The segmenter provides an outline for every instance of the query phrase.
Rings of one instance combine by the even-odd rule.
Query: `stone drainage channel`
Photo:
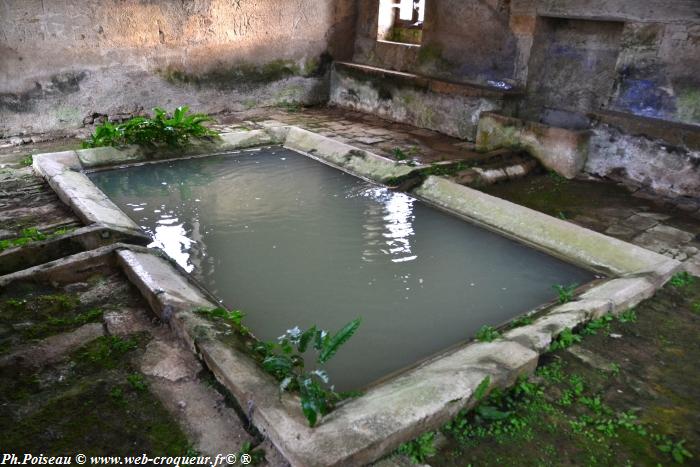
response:
[[[232,344],[226,328],[193,312],[198,308],[219,306],[216,300],[159,250],[142,248],[148,239],[136,224],[103,194],[82,171],[89,169],[224,152],[268,145],[281,145],[360,177],[381,183],[408,176],[423,167],[411,167],[296,127],[270,125],[264,129],[224,134],[214,142],[196,143],[181,151],[152,153],[138,147],[90,149],[35,155],[33,167],[87,226],[56,238],[32,244],[29,250],[16,248],[0,253],[0,264],[6,265],[0,280],[0,288],[22,279],[46,279],[69,271],[90,270],[106,263],[117,264],[148,302],[154,313],[191,349],[246,411],[251,423],[278,448],[293,466],[363,465],[372,462],[425,431],[435,429],[475,402],[475,390],[486,380],[490,389],[511,386],[519,376],[535,371],[539,356],[560,333],[608,313],[619,313],[652,296],[681,266],[678,261],[486,194],[437,176],[428,176],[410,194],[449,213],[606,276],[585,289],[573,301],[539,310],[533,323],[510,330],[493,342],[471,342],[458,346],[368,389],[362,396],[344,402],[311,429],[300,411],[297,395],[279,392],[278,386],[239,345]],[[19,265],[31,268],[18,271]]]

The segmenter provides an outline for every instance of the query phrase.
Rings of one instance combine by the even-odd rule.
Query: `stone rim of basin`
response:
[[[558,334],[607,313],[619,313],[650,296],[681,267],[678,261],[457,184],[442,177],[430,176],[415,190],[414,195],[442,209],[549,253],[609,276],[568,303],[549,308],[531,324],[508,331],[494,342],[469,342],[370,388],[363,396],[347,401],[323,419],[316,428],[308,428],[291,394],[280,396],[270,377],[234,349],[210,337],[206,322],[192,313],[193,306],[210,300],[167,260],[133,246],[117,245],[103,248],[102,252],[116,253],[127,275],[139,288],[157,314],[167,319],[175,332],[196,351],[221,382],[249,411],[252,421],[294,465],[358,465],[373,461],[424,431],[438,426],[460,410],[475,405],[475,390],[486,381],[489,389],[512,385],[519,375],[534,371],[539,357]],[[104,151],[97,149],[46,154],[34,156],[34,170],[46,179],[62,200],[87,224],[100,224],[133,231],[134,223],[99,191],[81,171],[100,165],[116,165],[148,160],[148,155],[132,147],[124,151],[111,149]],[[302,129],[280,125],[272,125],[262,130],[224,134],[217,147],[221,151],[242,149],[261,145],[280,144],[358,176],[380,182],[410,173],[413,168]],[[165,277],[178,278],[176,287],[152,281],[170,267]],[[32,273],[31,269],[0,278],[0,287],[23,274]],[[203,148],[193,148],[192,152],[175,155],[182,157],[194,155]]]

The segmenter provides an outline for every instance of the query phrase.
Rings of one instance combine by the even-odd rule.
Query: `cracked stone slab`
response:
[[[636,214],[620,222],[623,226],[639,231],[643,231],[651,228],[657,225],[659,221],[653,217]]]
[[[582,294],[581,298],[585,300],[608,300],[611,304],[611,313],[616,314],[633,307],[642,301],[653,296],[656,291],[656,287],[649,279],[642,277],[631,277],[629,278],[618,278],[607,281]]]
[[[622,237],[630,239],[636,235],[639,234],[639,230],[634,229],[623,224],[614,224],[607,228],[604,232],[605,234],[617,237]]]
[[[695,256],[689,259],[683,263],[683,269],[687,272],[695,276],[700,277],[700,254],[696,254]]]
[[[105,313],[103,318],[108,334],[116,336],[124,336],[147,331],[151,328],[152,324],[146,315],[140,310],[125,308],[118,311],[114,311]]]
[[[141,372],[146,375],[161,378],[174,382],[186,379],[193,380],[202,369],[200,363],[196,360],[191,352],[173,344],[158,340],[153,340],[148,345],[141,362]]]
[[[195,381],[183,380],[175,382],[158,378],[148,377],[149,388],[162,402],[178,421],[197,450],[204,455],[214,457],[220,454],[237,453],[246,442],[254,443],[254,439],[244,428],[243,422],[238,416],[234,409],[228,406],[223,396],[215,390],[200,380]]]
[[[385,138],[382,138],[377,136],[371,137],[373,136],[360,136],[362,137],[358,137],[354,138],[354,141],[364,144],[372,145],[378,143],[385,141]]]
[[[633,242],[638,245],[653,251],[660,253],[676,249],[680,246],[691,241],[696,236],[692,233],[688,232],[666,225],[657,225],[634,238]]]
[[[614,366],[613,363],[589,349],[586,348],[579,345],[574,345],[566,349],[566,351],[584,363],[595,369],[608,372],[613,370]]]

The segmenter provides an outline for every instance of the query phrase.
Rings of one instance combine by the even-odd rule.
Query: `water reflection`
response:
[[[413,222],[415,218],[413,210],[415,200],[403,193],[397,193],[381,187],[369,187],[360,190],[357,194],[350,193],[349,198],[356,195],[371,199],[374,203],[367,205],[365,212],[365,222],[363,226],[363,237],[365,241],[365,248],[362,254],[362,260],[372,262],[380,256],[389,256],[391,261],[396,263],[415,260],[418,256],[412,253],[411,239],[414,235]]]

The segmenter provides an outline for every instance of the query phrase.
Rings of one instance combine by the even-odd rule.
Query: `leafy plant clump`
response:
[[[405,455],[411,459],[413,463],[420,464],[425,463],[426,459],[435,455],[437,451],[434,443],[435,439],[435,432],[427,432],[413,440],[403,444],[398,448],[398,452]]]
[[[285,334],[279,337],[277,343],[263,342],[256,346],[256,351],[263,357],[262,364],[263,368],[280,382],[280,390],[285,391],[297,391],[300,395],[302,411],[311,426],[315,425],[319,417],[329,413],[338,401],[342,400],[342,395],[336,393],[323,366],[336,354],[340,347],[354,335],[360,324],[359,318],[348,323],[332,336],[326,331],[313,326],[304,332],[298,327],[287,330]],[[311,348],[317,351],[316,360],[317,368],[311,371],[306,371],[304,354]]]
[[[558,301],[561,305],[569,302],[573,300],[574,296],[574,292],[578,285],[574,283],[566,286],[558,284],[553,286],[553,287],[557,293],[558,297]]]
[[[20,247],[34,241],[40,241],[49,239],[69,232],[69,229],[62,228],[57,230],[50,234],[44,233],[35,228],[22,229],[19,236],[15,238],[0,240],[0,252],[6,249],[14,247]]]
[[[82,143],[83,148],[91,148],[109,146],[119,146],[133,144],[150,146],[157,145],[166,145],[170,147],[178,147],[187,144],[191,138],[204,138],[217,136],[216,132],[205,127],[203,123],[214,120],[208,116],[197,113],[188,115],[189,108],[185,106],[176,108],[172,115],[165,110],[157,107],[153,109],[154,117],[135,117],[116,125],[109,122],[104,123],[96,127],[94,134]]]
[[[693,284],[695,279],[693,276],[686,271],[684,271],[675,274],[670,280],[671,287],[679,288],[684,288],[689,286]]]
[[[556,339],[552,341],[549,347],[549,352],[565,349],[576,343],[582,342],[582,335],[576,334],[569,328],[565,329],[558,335]]]
[[[265,453],[264,449],[260,448],[255,449],[250,441],[246,441],[239,450],[237,455],[238,459],[242,459],[245,456],[247,456],[247,460],[246,464],[255,466],[261,464],[266,460]]]
[[[492,326],[484,325],[477,332],[475,337],[477,341],[484,342],[491,342],[500,337],[500,333],[495,329]]]
[[[32,165],[33,163],[33,156],[32,154],[28,154],[20,160],[20,165],[24,167],[27,167]]]
[[[246,314],[238,310],[229,311],[223,308],[213,308],[209,309],[205,308],[200,308],[193,311],[211,318],[217,318],[229,323],[239,330],[244,335],[250,335],[250,329],[243,324],[242,321]]]

